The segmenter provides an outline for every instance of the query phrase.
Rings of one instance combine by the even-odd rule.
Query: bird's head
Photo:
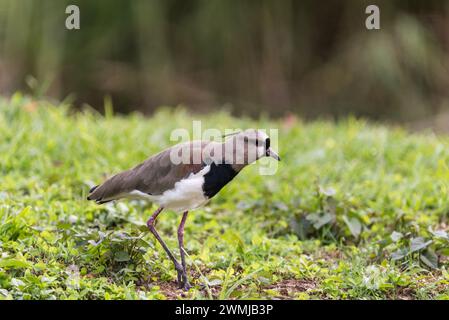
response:
[[[232,148],[233,157],[232,157],[236,164],[243,164],[245,165],[250,164],[263,157],[271,157],[279,161],[280,161],[280,157],[271,147],[271,142],[269,137],[263,130],[248,129],[247,130],[234,134],[232,139],[227,139],[226,144]]]

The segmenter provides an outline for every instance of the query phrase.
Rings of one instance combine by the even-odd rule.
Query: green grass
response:
[[[363,299],[449,299],[449,239],[447,234],[449,213],[449,138],[430,134],[411,134],[399,128],[388,127],[350,118],[336,124],[325,121],[314,122],[237,119],[225,113],[196,117],[180,109],[163,109],[148,119],[139,115],[113,116],[110,110],[105,118],[91,110],[75,113],[66,106],[55,106],[16,94],[10,99],[0,99],[0,299],[156,299],[191,298],[195,299],[226,298]],[[146,230],[145,223],[154,207],[141,202],[123,201],[115,204],[99,206],[85,200],[89,186],[102,181],[105,176],[130,167],[171,144],[170,135],[172,129],[180,127],[191,128],[193,119],[203,121],[203,128],[279,128],[279,151],[283,160],[274,176],[259,176],[257,164],[245,169],[204,208],[192,212],[187,222],[185,239],[190,277],[194,286],[187,294],[176,289],[174,268],[161,247]],[[158,229],[172,248],[177,249],[176,229],[181,216],[167,210],[158,218]]]

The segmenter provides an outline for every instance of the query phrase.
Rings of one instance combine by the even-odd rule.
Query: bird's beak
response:
[[[268,148],[266,152],[266,155],[275,159],[278,161],[280,161],[281,160],[278,154],[275,152],[270,148]]]

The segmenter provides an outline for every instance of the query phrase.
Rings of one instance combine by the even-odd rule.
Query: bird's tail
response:
[[[93,187],[89,190],[89,196],[88,194],[87,200],[91,201],[95,201],[97,204],[101,204],[106,203],[112,201],[112,199],[110,200],[103,200],[103,193],[97,191],[102,191],[98,188],[102,186],[100,185],[98,185]]]
[[[101,200],[97,197],[99,196],[95,194],[95,190],[97,190],[99,186],[100,185],[97,185],[93,187],[89,190],[89,195],[87,196],[87,200],[91,201],[94,200],[98,202],[98,200]]]
[[[89,194],[93,193],[98,187],[98,185],[93,187],[89,190]],[[89,198],[88,196],[88,199],[89,200],[92,200],[90,199]]]
[[[109,202],[120,198],[120,195],[126,190],[126,185],[124,177],[126,177],[126,172],[122,172],[106,180],[105,182],[90,189],[89,194],[87,200],[91,201],[95,201],[97,204],[101,204]]]

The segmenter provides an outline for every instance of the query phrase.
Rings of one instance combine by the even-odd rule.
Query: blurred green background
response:
[[[432,127],[444,130],[449,120],[449,2],[436,0],[426,1],[306,1],[284,0],[280,1],[202,0],[175,1],[113,0],[84,1],[26,0],[0,0],[0,94],[7,95],[20,90],[39,96],[45,95],[57,99],[71,98],[79,107],[86,103],[102,111],[105,97],[111,97],[116,111],[126,113],[137,110],[150,115],[160,105],[184,105],[195,112],[212,111],[225,107],[235,114],[244,114],[257,117],[262,114],[280,117],[293,113],[305,118],[334,117],[350,114],[395,122],[411,123],[416,127]],[[368,31],[365,27],[365,7],[370,4],[378,4],[381,12],[381,31]],[[65,30],[65,9],[68,4],[79,5],[81,13],[81,31]]]

